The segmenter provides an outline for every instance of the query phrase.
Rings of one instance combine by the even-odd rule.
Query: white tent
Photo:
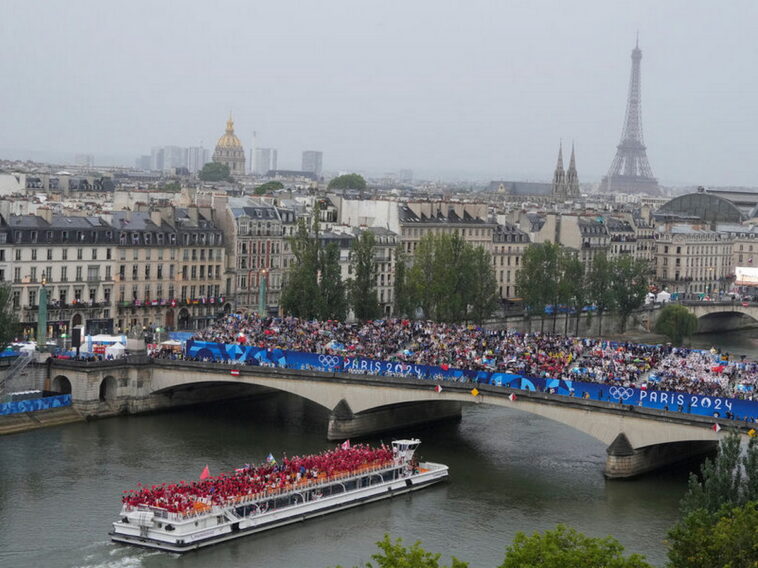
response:
[[[117,342],[113,344],[106,347],[105,352],[105,356],[110,356],[115,358],[120,357],[125,353],[126,347],[122,344]]]
[[[656,298],[656,302],[659,303],[665,303],[670,301],[671,295],[671,294],[667,292],[665,290],[660,292],[659,292]]]

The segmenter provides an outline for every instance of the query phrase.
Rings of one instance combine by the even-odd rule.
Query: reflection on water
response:
[[[462,423],[449,423],[402,434],[422,437],[421,456],[451,466],[451,480],[442,486],[228,543],[181,557],[112,545],[107,538],[108,526],[118,512],[121,492],[140,483],[149,484],[196,478],[207,462],[212,472],[228,471],[242,463],[262,461],[269,452],[292,455],[319,451],[330,445],[325,439],[327,413],[314,405],[289,396],[275,396],[135,417],[123,417],[32,432],[0,438],[0,566],[120,566],[171,567],[244,566],[324,567],[339,564],[350,566],[368,559],[385,532],[470,561],[473,566],[497,566],[502,560],[505,548],[517,531],[546,530],[563,521],[594,537],[614,534],[631,550],[644,553],[657,564],[664,562],[664,533],[676,518],[677,504],[685,488],[687,471],[673,471],[625,482],[606,482],[601,473],[606,453],[603,444],[565,426],[518,411],[474,405],[465,409]]]

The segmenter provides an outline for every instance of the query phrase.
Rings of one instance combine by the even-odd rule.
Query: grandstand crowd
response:
[[[511,330],[488,330],[480,327],[396,319],[375,320],[362,323],[348,323],[336,321],[308,321],[292,317],[276,318],[260,318],[254,315],[230,314],[194,335],[194,340],[230,344],[252,345],[258,347],[373,359],[384,361],[519,374],[527,376],[574,380],[685,392],[695,394],[752,399],[758,379],[758,363],[714,350],[706,351],[671,346],[667,344],[650,345],[532,332],[524,333]]]

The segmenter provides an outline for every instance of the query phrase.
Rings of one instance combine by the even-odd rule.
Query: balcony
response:
[[[140,308],[163,307],[179,307],[199,305],[215,305],[224,304],[225,298],[223,295],[218,297],[205,297],[181,299],[160,299],[144,300],[122,301],[117,303],[117,308]]]
[[[111,302],[102,301],[96,302],[85,301],[73,301],[70,303],[66,303],[54,302],[47,305],[47,311],[70,309],[80,310],[93,309],[98,309],[111,307]],[[24,308],[31,310],[37,310],[39,306],[37,305],[28,305]]]

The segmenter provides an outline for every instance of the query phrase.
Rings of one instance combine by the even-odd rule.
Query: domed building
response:
[[[230,176],[240,176],[246,174],[245,165],[245,151],[239,139],[234,132],[234,124],[230,114],[224,135],[219,139],[212,157],[212,162],[224,164],[229,167]]]

